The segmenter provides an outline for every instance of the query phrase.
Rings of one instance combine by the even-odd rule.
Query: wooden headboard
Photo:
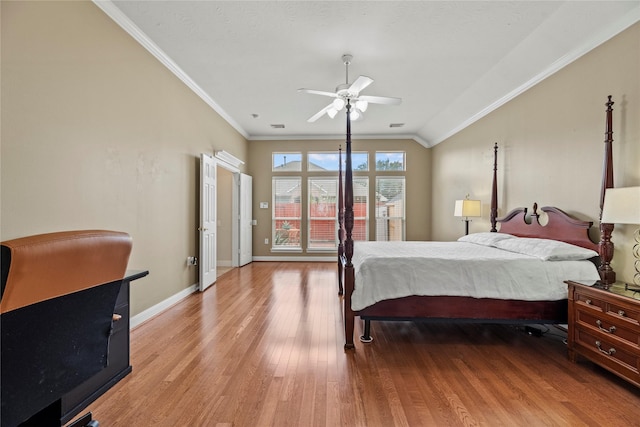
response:
[[[589,236],[589,230],[594,223],[590,221],[583,221],[575,218],[558,208],[554,207],[542,207],[541,211],[546,213],[548,221],[544,225],[540,223],[540,215],[538,211],[537,203],[534,203],[532,212],[529,220],[527,220],[528,208],[518,208],[511,211],[504,217],[496,220],[500,225],[500,232],[515,235],[521,237],[541,238],[561,241],[579,246],[596,251],[598,251],[598,244],[593,242]]]

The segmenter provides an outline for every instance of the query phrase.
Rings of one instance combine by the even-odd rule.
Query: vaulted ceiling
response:
[[[354,55],[349,70],[349,84],[362,74],[375,80],[361,94],[402,98],[401,105],[370,105],[362,120],[353,123],[353,132],[355,136],[381,138],[412,138],[426,146],[433,146],[462,129],[636,22],[640,19],[640,1],[140,1],[95,1],[96,4],[148,49],[249,140],[343,138],[345,133],[344,114],[340,113],[334,119],[324,116],[311,124],[306,120],[331,102],[332,98],[298,92],[299,87],[331,92],[346,80],[342,54]]]

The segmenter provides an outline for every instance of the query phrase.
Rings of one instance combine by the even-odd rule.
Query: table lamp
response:
[[[469,233],[469,217],[481,217],[481,200],[470,200],[468,194],[464,200],[455,200],[454,217],[464,217],[463,221],[465,221],[465,234],[468,235]]]
[[[608,188],[605,193],[601,222],[609,224],[632,224],[636,225],[640,224],[640,187],[628,187],[626,188]],[[634,286],[625,285],[629,289],[640,291],[640,228],[637,228],[634,234],[635,243],[633,249],[635,273],[633,278]]]

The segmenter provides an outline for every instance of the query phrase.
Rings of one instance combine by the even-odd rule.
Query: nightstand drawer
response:
[[[580,353],[610,369],[634,377],[636,381],[640,380],[639,363],[639,357],[636,351],[634,352],[620,342],[608,337],[603,337],[581,328],[576,328],[575,344],[582,348]]]
[[[584,283],[568,280],[568,324],[567,347],[569,359],[575,362],[578,356],[584,356],[599,365],[640,387],[640,300],[631,292],[627,292],[623,284],[605,285],[599,282]]]
[[[636,347],[640,350],[639,344],[640,336],[640,327],[605,313],[595,313],[588,309],[585,310],[583,307],[577,307],[575,316],[576,327],[580,329],[590,328],[595,333],[602,337],[610,336],[614,339],[624,340],[628,344]]]
[[[593,295],[588,292],[581,292],[576,289],[574,296],[574,300],[577,304],[587,306],[595,310],[603,312],[607,311],[607,303],[603,300]]]
[[[617,302],[611,302],[608,306],[608,312],[614,315],[622,320],[634,325],[640,327],[640,308],[632,306],[631,304],[621,304]]]

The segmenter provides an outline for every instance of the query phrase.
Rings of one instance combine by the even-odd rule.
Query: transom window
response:
[[[298,172],[302,170],[302,153],[298,152],[278,152],[272,154],[272,172]]]
[[[405,171],[405,152],[376,152],[376,171]]]
[[[317,172],[330,171],[334,172],[339,170],[339,152],[308,152],[308,172]],[[368,170],[368,152],[352,152],[352,162],[353,170],[364,171]],[[344,151],[342,153],[342,170],[346,170],[346,155]]]

